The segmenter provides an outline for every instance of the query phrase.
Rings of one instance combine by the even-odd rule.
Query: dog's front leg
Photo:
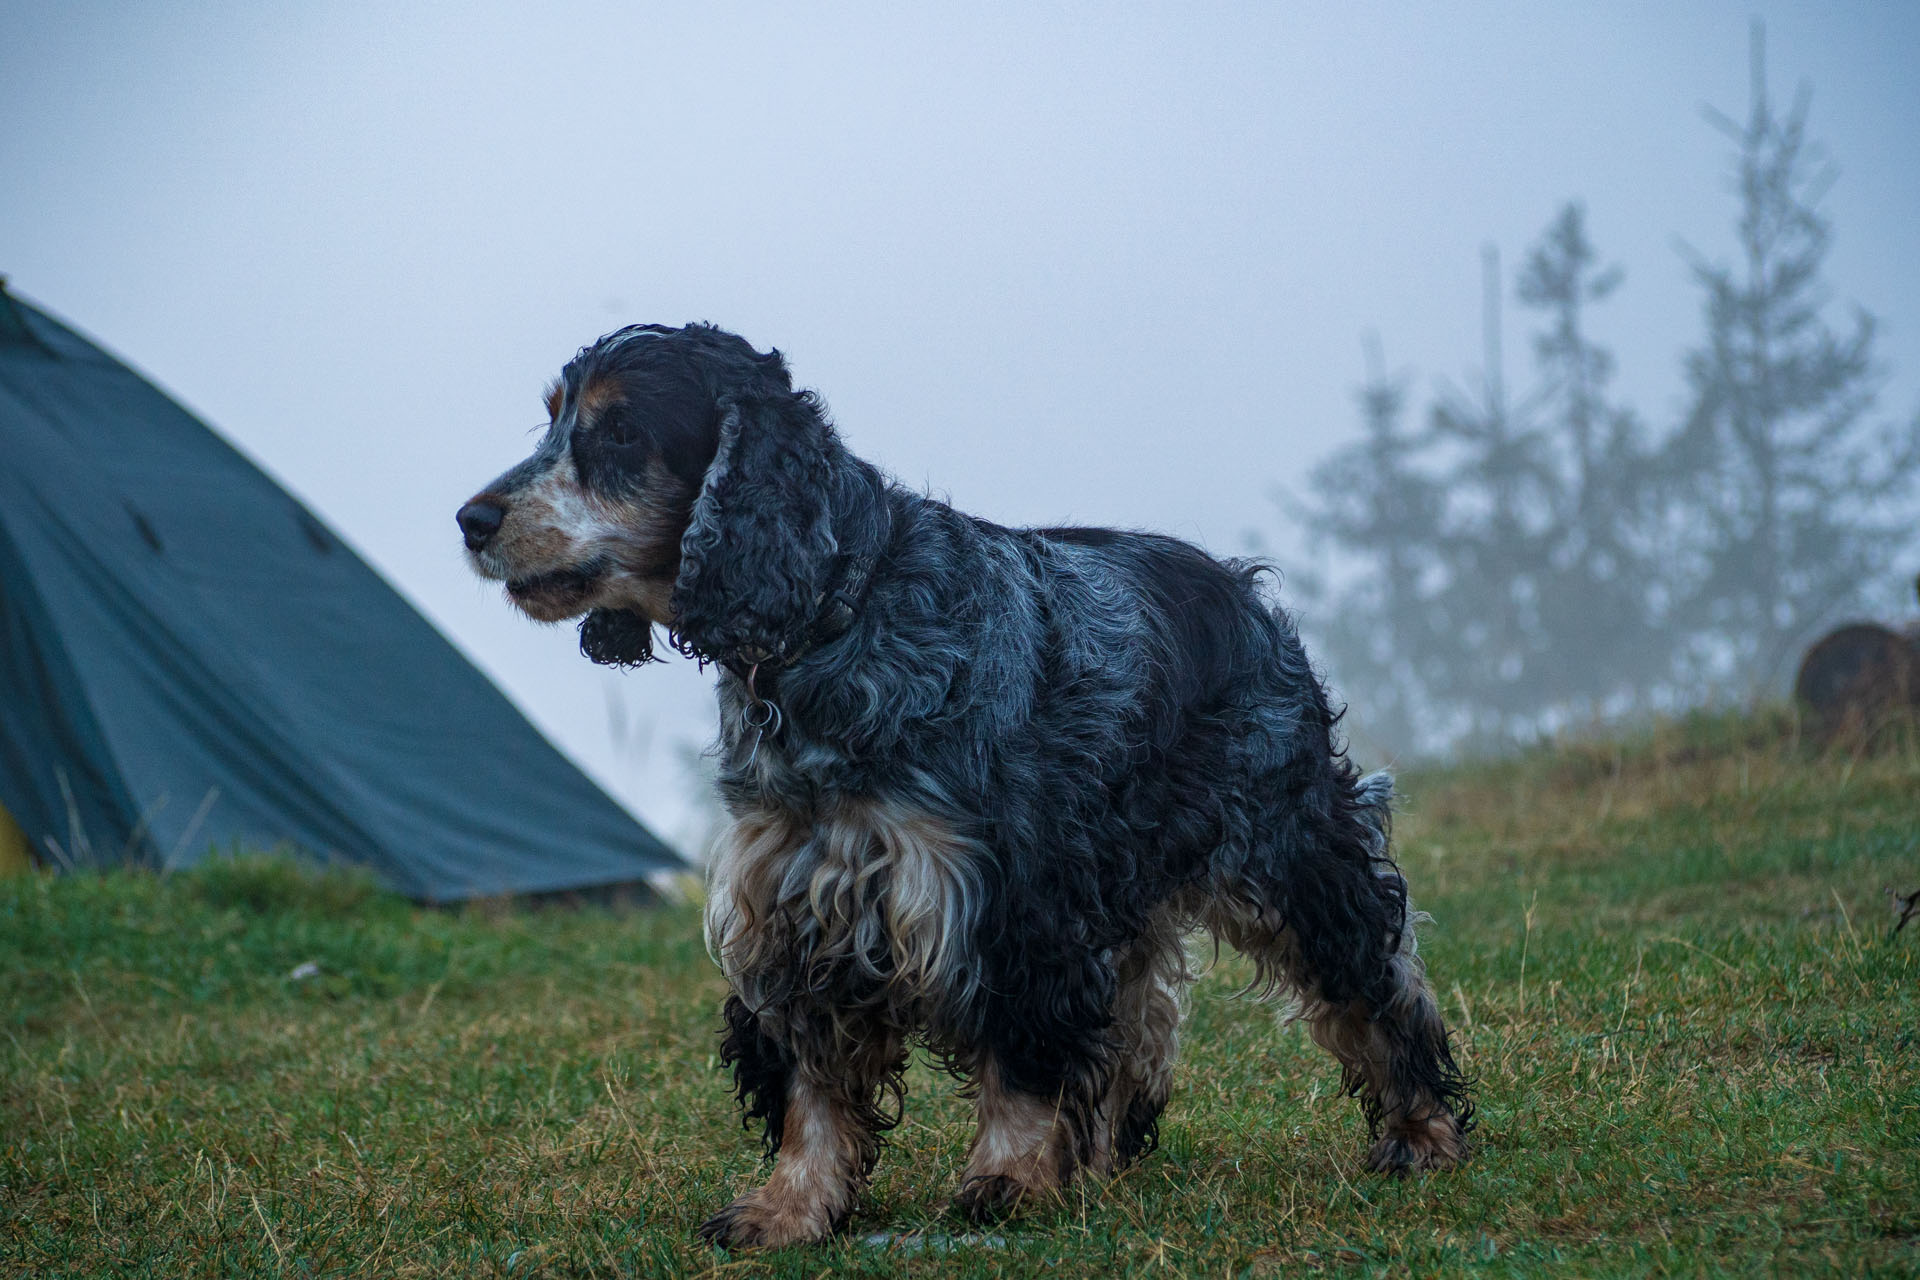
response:
[[[734,1066],[738,1091],[749,1116],[765,1120],[769,1150],[778,1153],[774,1171],[765,1184],[741,1196],[700,1226],[701,1237],[722,1247],[761,1247],[807,1242],[827,1237],[844,1223],[877,1157],[881,1133],[898,1119],[880,1105],[890,1092],[897,1097],[897,1081],[905,1059],[902,1038],[883,1028],[860,1038],[854,1053],[835,1053],[828,1047],[848,1040],[827,1034],[829,1024],[800,1012],[753,1015],[736,995],[727,1002],[728,1035],[722,1057]]]
[[[861,1142],[846,1108],[833,1091],[796,1074],[789,1083],[780,1148],[774,1172],[765,1184],[745,1194],[701,1225],[700,1234],[711,1243],[725,1247],[777,1246],[823,1239],[837,1229],[849,1214],[864,1176],[858,1149]]]

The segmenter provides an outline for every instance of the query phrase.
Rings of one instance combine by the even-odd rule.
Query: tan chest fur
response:
[[[971,980],[964,953],[982,895],[980,849],[938,818],[896,803],[864,800],[845,802],[809,821],[780,810],[757,810],[738,815],[718,841],[710,867],[706,923],[708,948],[738,989],[752,988],[761,977],[792,970],[845,965],[885,982],[894,996],[910,998],[933,991],[955,994]]]

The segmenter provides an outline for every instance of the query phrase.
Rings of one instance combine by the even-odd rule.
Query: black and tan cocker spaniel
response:
[[[1176,1056],[1191,932],[1203,928],[1254,959],[1267,991],[1293,996],[1316,1041],[1337,1058],[1374,1134],[1366,1164],[1383,1172],[1448,1167],[1465,1159],[1473,1107],[1416,949],[1405,883],[1388,854],[1390,777],[1358,774],[1335,739],[1336,716],[1288,617],[1257,590],[1258,569],[1162,536],[1094,528],[1006,529],[900,487],[844,447],[813,394],[793,389],[784,359],[712,326],[622,328],[579,352],[547,393],[550,427],[535,454],[485,487],[457,515],[473,565],[536,620],[580,618],[581,646],[596,663],[635,664],[652,658],[655,626],[682,652],[719,667],[719,780],[731,822],[711,856],[707,939],[730,984],[721,1057],[777,1163],[767,1181],[709,1219],[702,1233],[724,1245],[777,1244],[825,1237],[846,1219],[903,1104],[902,1071],[915,1044],[967,1081],[979,1121],[955,1204],[979,1220],[1057,1191],[1084,1169],[1106,1174],[1153,1148]]]

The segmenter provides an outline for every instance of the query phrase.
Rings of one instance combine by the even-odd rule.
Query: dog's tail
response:
[[[1362,776],[1354,783],[1352,792],[1353,814],[1361,830],[1374,875],[1379,879],[1384,896],[1392,903],[1397,922],[1393,927],[1394,950],[1414,954],[1414,926],[1431,919],[1426,913],[1415,910],[1409,900],[1406,881],[1390,852],[1394,779],[1391,771],[1379,770]]]
[[[1380,770],[1364,775],[1355,783],[1353,797],[1358,819],[1369,835],[1370,852],[1376,860],[1387,860],[1392,821],[1392,805],[1394,794],[1394,778],[1390,771]]]

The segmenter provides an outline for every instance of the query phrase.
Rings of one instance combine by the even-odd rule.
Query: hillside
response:
[[[1063,1275],[1157,1269],[1173,1275],[1535,1273],[1556,1262],[1579,1274],[1920,1270],[1920,924],[1894,936],[1886,888],[1920,889],[1920,742],[1863,753],[1800,742],[1784,718],[1697,721],[1623,742],[1539,750],[1511,762],[1409,776],[1397,841],[1418,901],[1435,916],[1422,943],[1468,1068],[1482,1080],[1477,1158],[1460,1174],[1394,1183],[1359,1174],[1363,1126],[1329,1059],[1236,990],[1248,971],[1225,956],[1199,987],[1161,1151],[1124,1176],[980,1240],[941,1214],[968,1136],[951,1083],[916,1067],[908,1109],[851,1234],[831,1247],[732,1260],[696,1245],[692,1227],[754,1176],[758,1149],[740,1129],[714,1059],[720,982],[700,946],[695,911],[423,910],[355,881],[247,859],[163,881],[136,874],[0,882],[0,1272],[33,1274],[574,1275],[772,1274]]]

